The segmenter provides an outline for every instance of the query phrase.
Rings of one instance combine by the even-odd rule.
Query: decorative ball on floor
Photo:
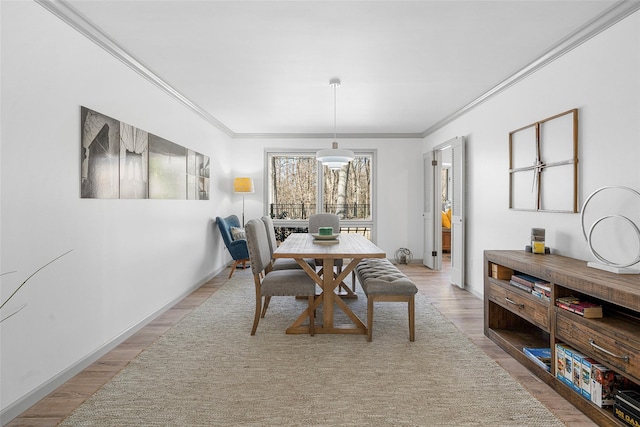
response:
[[[406,248],[399,248],[395,253],[395,261],[400,264],[407,264],[411,262],[413,258],[412,254],[410,250]]]

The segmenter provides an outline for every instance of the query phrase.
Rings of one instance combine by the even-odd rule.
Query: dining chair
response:
[[[309,328],[311,336],[315,334],[313,304],[316,291],[316,282],[302,269],[279,270],[275,271],[271,268],[271,257],[266,229],[262,220],[258,219],[252,219],[245,226],[250,262],[254,279],[256,294],[255,314],[251,335],[255,335],[260,317],[264,317],[269,302],[272,296],[308,296],[308,306]],[[262,309],[264,297],[265,310]]]
[[[330,213],[318,213],[309,216],[309,224],[308,229],[309,233],[318,233],[320,227],[332,227],[335,233],[340,233],[340,218],[338,215]],[[343,259],[337,259],[333,261],[338,274],[342,271],[343,263]],[[352,291],[355,292],[356,283],[355,278],[355,274],[352,274]],[[322,267],[322,259],[316,259],[315,261],[317,266]],[[322,268],[319,274],[323,273]],[[341,287],[347,285],[341,284]]]
[[[276,271],[278,270],[299,269],[303,269],[294,259],[286,258],[273,259],[273,253],[278,247],[273,221],[270,216],[263,216],[262,218],[267,234],[271,259],[272,257],[272,270]],[[316,263],[314,259],[308,258],[305,260],[310,266],[315,272],[316,267]]]

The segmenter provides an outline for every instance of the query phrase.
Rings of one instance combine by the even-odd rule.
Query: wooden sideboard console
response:
[[[600,425],[609,426],[625,425],[616,419],[610,407],[601,408],[577,393],[555,376],[556,364],[555,343],[564,343],[640,385],[640,275],[620,275],[587,267],[587,262],[552,254],[545,255],[528,253],[524,251],[488,250],[484,252],[484,331],[486,335],[560,394]],[[493,264],[550,282],[551,291],[550,302],[511,285],[506,277],[499,279],[492,277]],[[570,295],[601,304],[603,309],[603,318],[585,318],[555,306],[553,302],[556,298]],[[523,352],[523,347],[552,348],[551,373],[547,371],[528,358]]]

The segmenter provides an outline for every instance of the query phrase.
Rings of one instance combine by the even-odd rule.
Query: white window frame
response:
[[[377,177],[378,173],[377,160],[377,149],[352,149],[355,155],[371,155],[372,173],[371,220],[353,220],[341,219],[341,225],[345,227],[368,227],[371,231],[371,240],[375,243],[377,234]],[[270,178],[269,174],[270,158],[273,155],[283,155],[283,154],[304,156],[315,155],[317,150],[307,149],[275,148],[266,148],[264,154],[264,173],[263,177],[264,189],[264,215],[269,215],[269,206]],[[323,203],[323,183],[322,164],[318,161],[316,205],[316,209],[322,209]],[[296,219],[278,219],[274,218],[273,221],[275,227],[308,227],[308,220]]]

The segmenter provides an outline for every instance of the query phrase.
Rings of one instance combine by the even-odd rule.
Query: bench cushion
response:
[[[417,287],[407,276],[398,270],[396,266],[386,259],[365,259],[359,263],[356,269],[357,276],[366,295],[415,295],[417,292]]]

